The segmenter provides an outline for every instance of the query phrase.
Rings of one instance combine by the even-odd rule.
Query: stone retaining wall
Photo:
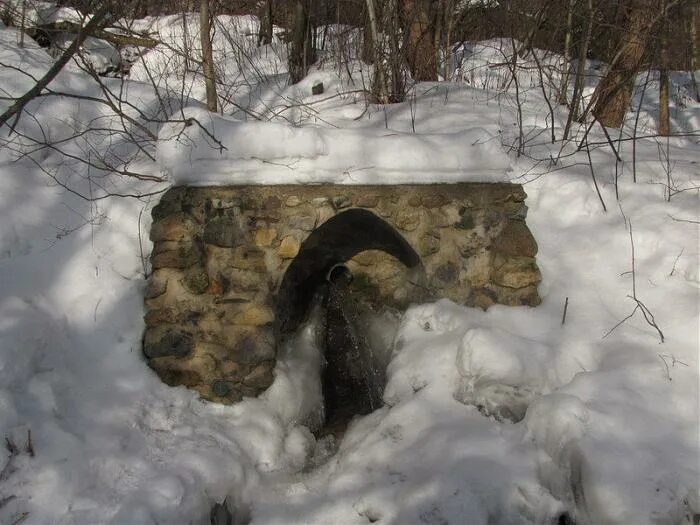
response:
[[[310,232],[333,216],[352,208],[365,208],[395,228],[419,254],[425,273],[420,289],[407,277],[408,272],[396,259],[379,250],[364,251],[347,263],[355,276],[355,285],[369,303],[403,308],[413,301],[445,297],[462,304],[485,308],[495,303],[536,306],[540,300],[536,289],[541,277],[535,261],[537,245],[526,224],[525,192],[518,184],[464,184],[440,185],[368,186],[288,186],[176,187],[169,190],[153,211],[151,273],[146,292],[144,352],[149,364],[167,384],[189,386],[207,399],[228,403],[263,392],[272,382],[276,347],[274,324],[277,291],[287,268],[297,254]]]

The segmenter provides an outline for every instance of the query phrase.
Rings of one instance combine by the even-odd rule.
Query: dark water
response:
[[[382,406],[382,397],[385,381],[385,371],[366,334],[367,328],[362,304],[351,292],[351,274],[344,266],[329,275],[323,339],[324,352],[326,364],[323,374],[323,391],[325,407],[325,433],[337,433],[342,431],[354,416],[367,414]]]

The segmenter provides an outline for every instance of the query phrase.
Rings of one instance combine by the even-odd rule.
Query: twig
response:
[[[667,378],[671,383],[672,379],[672,378],[670,374],[670,370],[667,362],[662,354],[657,354],[658,356],[662,361],[665,367],[666,371],[666,376]]]
[[[694,224],[700,224],[700,221],[693,220],[687,219],[681,219],[671,216],[673,215],[668,214],[669,217],[674,221],[678,222],[682,222]]]
[[[2,470],[0,472],[0,482],[7,480],[11,474],[15,471],[13,464],[14,460],[19,453],[19,451],[17,447],[11,439],[7,437],[5,437],[6,448],[10,454],[6,463]]]
[[[682,248],[680,252],[674,261],[671,272],[667,275],[670,277],[673,276],[674,273],[676,268],[676,265],[682,255],[684,251],[684,248]]]
[[[637,310],[640,310],[646,322],[656,330],[660,338],[661,343],[665,343],[665,337],[658,325],[653,314],[647,306],[637,297],[636,290],[635,248],[634,244],[632,223],[629,220],[629,232],[630,236],[632,268],[631,270],[632,280],[632,295],[628,295],[627,297],[636,303],[634,308],[630,314],[616,324],[604,334],[603,338],[608,336],[617,328],[632,317],[633,317]]]
[[[10,502],[15,499],[16,499],[16,496],[14,495],[10,495],[10,496],[0,499],[0,510]]]
[[[631,220],[628,222],[629,226],[629,233],[631,249],[631,262],[632,266],[631,270],[632,276],[632,296],[636,301],[636,275],[635,266],[636,262],[635,255],[635,247],[633,239],[633,229]]]
[[[23,512],[10,524],[13,525],[19,525],[26,520],[29,515],[29,512]]]
[[[637,132],[640,114],[642,105],[647,87],[649,82],[649,78],[651,73],[651,68],[648,68],[647,75],[643,87],[640,98],[635,117],[635,120],[633,130],[632,155],[633,178],[633,182],[636,183],[637,182],[636,159],[636,144]]]
[[[12,439],[6,436],[5,439],[5,445],[8,452],[12,455],[17,455],[19,452],[18,448],[14,442],[13,443]]]
[[[649,325],[656,329],[656,330],[659,335],[661,343],[665,343],[665,338],[663,333],[658,326],[652,313],[648,308],[643,302],[636,298],[632,298],[637,303],[640,308],[645,319]]]
[[[139,211],[138,220],[138,237],[140,257],[141,262],[143,271],[144,279],[148,279],[148,275],[146,259],[144,253],[142,238],[141,223],[142,216],[145,206]]]
[[[639,307],[638,305],[637,305],[630,314],[616,324],[609,330],[603,335],[603,339],[607,337],[616,329],[628,320],[633,317]]]
[[[670,373],[670,368],[666,359],[670,358],[672,361],[671,367],[675,367],[676,363],[680,364],[687,367],[688,364],[677,359],[671,354],[657,354],[662,361],[665,367],[666,371],[666,375],[669,381],[673,380]]]
[[[590,153],[590,149],[587,142],[586,145],[586,150],[588,158],[588,163],[592,179],[598,196],[602,206],[605,213],[607,213],[607,208],[604,201],[599,188],[595,175],[592,161]]]
[[[29,455],[29,457],[35,457],[35,452],[31,433],[31,429],[27,429],[27,440],[25,444],[25,453]]]
[[[562,327],[564,325],[566,321],[567,311],[568,307],[569,299],[570,298],[566,297],[564,306],[562,319],[561,323]]]

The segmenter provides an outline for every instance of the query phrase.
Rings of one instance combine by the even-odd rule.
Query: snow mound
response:
[[[461,378],[460,385],[455,395],[459,401],[477,406],[487,415],[493,415],[498,418],[518,421],[522,419],[531,401],[546,389],[547,364],[554,352],[548,346],[524,337],[512,334],[502,329],[477,327],[468,330],[461,342],[457,357],[457,365]]]
[[[510,161],[497,140],[484,128],[474,128],[452,133],[436,133],[416,134],[374,129],[326,129],[310,127],[297,128],[285,124],[268,122],[246,122],[210,113],[202,109],[189,107],[160,129],[157,156],[161,170],[176,184],[207,185],[244,184],[291,184],[314,183],[358,184],[434,183],[466,181],[485,182],[505,182]]]
[[[94,37],[88,36],[81,45],[79,55],[74,57],[69,63],[72,71],[78,71],[84,67],[83,60],[96,71],[100,75],[118,69],[121,61],[119,52],[115,46],[105,40],[99,39]],[[53,44],[62,52],[70,46],[75,38],[75,34],[61,33],[54,40]]]

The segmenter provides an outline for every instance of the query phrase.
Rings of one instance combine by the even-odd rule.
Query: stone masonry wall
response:
[[[144,353],[150,365],[168,385],[184,385],[198,391],[206,399],[228,403],[263,392],[272,383],[276,346],[274,338],[275,295],[286,269],[311,231],[331,217],[350,208],[365,208],[393,226],[421,256],[429,298],[447,297],[459,303],[484,308],[496,303],[511,305],[537,305],[540,300],[536,289],[541,277],[535,261],[537,245],[526,224],[525,191],[517,184],[466,184],[375,186],[288,186],[176,187],[169,190],[153,211],[151,273],[146,292]],[[413,286],[407,284],[405,269],[396,259],[378,250],[360,253],[347,264],[370,302],[403,308],[416,298]]]

